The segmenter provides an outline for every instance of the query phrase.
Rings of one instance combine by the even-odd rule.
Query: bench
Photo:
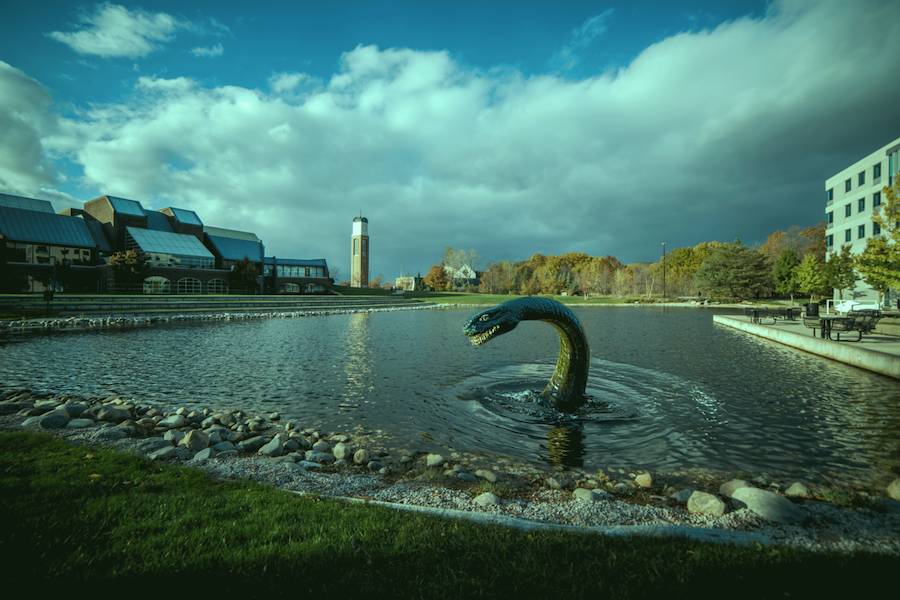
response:
[[[855,326],[859,330],[861,334],[867,334],[872,333],[882,317],[880,310],[863,309],[865,310],[852,310],[848,312],[848,316],[854,319]]]
[[[818,316],[809,316],[803,315],[802,320],[804,326],[813,330],[812,334],[814,337],[817,335],[816,331],[821,328],[821,322]]]
[[[761,324],[768,324],[775,325],[778,319],[795,321],[800,312],[800,308],[791,307],[786,308],[745,308],[744,312],[746,316],[750,317],[751,322]],[[764,323],[766,319],[771,319],[771,323]]]
[[[859,337],[855,340],[845,340],[848,341],[860,342],[862,338],[862,329],[860,325],[857,325],[857,320],[852,317],[846,317],[831,320],[830,327],[828,333],[828,338],[834,341],[841,341],[841,332],[847,333],[856,331]],[[834,337],[835,332],[837,337]]]

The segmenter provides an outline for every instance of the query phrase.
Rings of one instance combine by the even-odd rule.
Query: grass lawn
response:
[[[0,575],[7,590],[27,585],[31,595],[50,587],[69,595],[84,587],[95,595],[182,597],[197,591],[205,597],[222,597],[220,590],[256,597],[285,596],[335,598],[362,594],[369,598],[444,597],[682,597],[834,597],[840,590],[891,589],[898,560],[874,556],[825,556],[781,548],[710,545],[681,540],[627,539],[559,533],[527,533],[294,495],[253,483],[216,481],[193,469],[155,463],[127,454],[72,445],[45,434],[0,432]]]
[[[464,304],[498,304],[506,301],[526,296],[495,294],[488,294],[457,292],[408,292],[403,295],[408,298],[418,298],[434,302],[440,302]],[[586,298],[578,296],[541,295],[540,296],[554,299],[565,304],[608,304],[629,303],[636,302],[639,298],[603,297],[594,297]]]

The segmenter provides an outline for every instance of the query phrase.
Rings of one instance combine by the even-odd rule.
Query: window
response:
[[[876,191],[873,195],[873,208],[878,208],[881,204],[881,193]]]
[[[355,256],[359,255],[359,238],[354,238],[353,241],[353,255]]]
[[[368,240],[363,238],[362,243],[362,254],[363,256],[367,256],[368,252]]]
[[[222,279],[212,279],[207,282],[207,293],[214,294],[222,294],[227,293],[228,290],[226,282]]]
[[[178,280],[176,284],[176,294],[198,294],[202,293],[201,281],[195,278],[187,277]]]
[[[880,225],[876,222],[873,222],[872,230],[873,232],[873,236],[878,235],[880,235],[881,231]]]
[[[847,204],[845,207],[845,217],[850,217],[852,214],[852,208],[851,204]]]
[[[304,277],[310,277],[310,269],[309,267],[305,267]]]
[[[834,235],[830,234],[826,236],[826,243],[829,248],[833,247],[833,236]]]
[[[865,237],[865,224],[863,224],[858,226],[858,239],[861,239]]]
[[[851,186],[852,180],[849,178],[845,180],[845,192],[847,192],[851,191]]]
[[[858,200],[858,212],[863,212],[865,209],[865,198],[863,197]]]
[[[170,282],[167,278],[156,276],[145,278],[143,285],[143,293],[148,294],[165,294],[170,292]]]
[[[858,186],[861,186],[865,184],[865,171],[862,171],[858,173]]]
[[[851,242],[852,240],[852,233],[851,229],[846,229],[845,232],[845,242]]]
[[[833,211],[828,211],[826,214],[826,221],[828,225],[834,224],[833,223]]]
[[[833,200],[833,188],[829,188],[826,192],[827,201],[829,202]]]
[[[878,163],[873,166],[872,171],[873,169],[873,180],[878,180],[881,176],[881,163]]]

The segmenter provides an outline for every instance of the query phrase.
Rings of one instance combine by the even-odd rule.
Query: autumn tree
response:
[[[446,273],[442,265],[433,265],[423,279],[423,282],[434,291],[443,291],[447,289],[449,284]]]
[[[149,269],[146,255],[138,250],[132,249],[114,253],[108,258],[108,263],[112,268],[116,287],[120,289],[126,289],[133,290],[139,286],[143,281]]]
[[[825,265],[825,273],[828,286],[838,290],[839,298],[843,301],[843,294],[844,290],[851,290],[855,289],[858,277],[854,268],[854,258],[851,253],[850,245],[843,245],[839,252],[832,254],[828,259]]]

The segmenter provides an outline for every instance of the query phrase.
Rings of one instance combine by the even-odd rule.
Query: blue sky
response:
[[[896,105],[900,6],[891,3],[783,0],[772,2],[267,2],[12,3],[0,27],[0,102],[10,134],[0,141],[1,191],[52,199],[58,208],[105,193],[133,197],[151,208],[172,203],[196,210],[210,224],[255,230],[279,256],[324,257],[347,274],[349,222],[360,208],[371,220],[374,275],[427,269],[448,245],[475,249],[483,260],[521,259],[536,251],[614,254],[627,261],[654,259],[661,238],[672,247],[713,239],[761,240],[772,229],[822,220],[822,183],[832,173],[900,135],[900,120],[886,109]],[[852,36],[853,30],[885,33]]]

